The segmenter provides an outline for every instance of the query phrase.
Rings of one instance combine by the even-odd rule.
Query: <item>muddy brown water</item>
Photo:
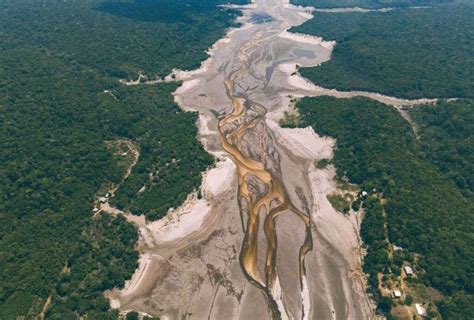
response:
[[[233,160],[236,174],[229,188],[218,194],[204,193],[211,207],[210,213],[198,231],[165,243],[151,243],[142,240],[138,250],[152,258],[134,287],[119,294],[116,301],[122,311],[134,310],[165,319],[368,319],[372,317],[371,304],[364,292],[363,278],[360,274],[360,256],[356,253],[358,246],[357,228],[336,212],[328,214],[322,205],[315,200],[320,192],[309,179],[314,160],[296,156],[290,147],[281,143],[267,123],[269,116],[287,109],[287,95],[305,95],[307,91],[290,86],[284,65],[295,64],[306,66],[316,65],[330,59],[331,49],[319,43],[314,38],[301,42],[283,35],[289,27],[303,23],[309,18],[304,9],[288,6],[284,0],[256,0],[253,7],[243,8],[243,26],[229,33],[227,39],[216,44],[211,51],[212,57],[202,70],[181,75],[186,89],[176,91],[176,99],[184,109],[197,111],[206,122],[207,130],[200,130],[200,139],[207,151]],[[256,23],[244,23],[254,19],[256,13],[263,18]]]

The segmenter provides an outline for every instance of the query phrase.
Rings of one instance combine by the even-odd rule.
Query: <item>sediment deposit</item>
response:
[[[371,319],[374,308],[365,293],[365,280],[361,271],[360,245],[358,235],[358,222],[335,211],[325,197],[335,190],[333,169],[317,169],[314,164],[316,160],[332,157],[335,140],[320,137],[311,129],[281,129],[277,123],[279,117],[288,107],[291,96],[318,95],[319,89],[294,75],[297,66],[314,66],[329,60],[334,43],[315,37],[291,34],[286,30],[311,18],[310,10],[293,6],[282,0],[256,0],[252,5],[239,8],[243,11],[242,26],[229,31],[226,38],[219,41],[209,51],[210,57],[199,70],[188,72],[175,70],[174,75],[184,83],[175,94],[176,100],[183,109],[199,112],[199,138],[205,147],[218,161],[217,166],[204,174],[201,199],[191,195],[184,206],[173,211],[162,221],[151,223],[140,221],[140,267],[124,290],[109,293],[113,306],[124,311],[132,310],[166,319]]]

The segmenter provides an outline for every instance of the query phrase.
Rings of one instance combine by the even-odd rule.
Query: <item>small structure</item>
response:
[[[415,304],[416,311],[419,316],[425,317],[427,314],[426,310],[422,305],[417,303],[418,304]]]
[[[413,276],[414,274],[414,273],[413,269],[409,266],[404,266],[404,270],[407,276]]]
[[[395,299],[397,299],[402,297],[402,294],[400,290],[394,290],[392,293],[392,297]]]
[[[105,197],[100,197],[99,200],[100,203],[106,203],[107,202],[107,198]]]
[[[96,213],[100,210],[96,207],[94,207],[92,211],[94,213]]]
[[[361,197],[365,197],[369,194],[368,193],[367,191],[362,191],[361,195],[363,196]]]

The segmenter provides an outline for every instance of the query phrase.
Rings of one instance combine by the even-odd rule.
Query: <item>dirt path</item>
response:
[[[101,212],[105,212],[114,215],[122,215],[127,216],[128,214],[114,207],[109,204],[109,199],[113,197],[118,189],[130,175],[133,169],[138,162],[140,155],[139,150],[136,144],[130,140],[122,139],[108,142],[108,148],[118,148],[118,150],[121,154],[116,154],[115,156],[122,156],[130,157],[130,162],[127,167],[124,175],[120,183],[111,186],[106,192],[106,196],[104,197],[102,196],[96,199],[94,217],[98,216]],[[122,153],[121,152],[122,146],[120,145],[126,145],[125,146],[127,150],[126,152]]]
[[[45,303],[39,316],[38,317],[39,320],[44,320],[45,318],[46,312],[48,309],[52,301],[52,296],[50,295],[47,299]]]

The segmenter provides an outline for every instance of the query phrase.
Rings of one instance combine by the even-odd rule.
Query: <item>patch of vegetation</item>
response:
[[[357,90],[383,93],[387,95],[408,98],[454,98],[474,98],[474,20],[474,4],[467,4],[450,5],[428,9],[416,9],[396,10],[385,13],[378,12],[366,13],[327,13],[315,12],[315,18],[291,30],[291,31],[321,36],[327,40],[336,40],[337,44],[330,61],[317,67],[299,69],[302,75],[320,86],[346,91]]]
[[[282,119],[279,120],[279,125],[283,127],[291,128],[295,128],[298,127],[300,121],[299,116],[297,113],[293,113],[286,111],[285,111]]]
[[[232,24],[235,12],[215,7],[224,1],[207,1],[185,0],[178,3],[169,0],[104,2],[100,0],[68,1],[46,0],[42,1],[6,0],[0,2],[0,32],[2,36],[0,78],[0,195],[0,318],[8,320],[23,316],[29,319],[39,315],[48,297],[52,299],[46,314],[48,319],[117,319],[117,312],[108,312],[109,306],[102,294],[104,290],[121,286],[136,267],[137,254],[133,250],[137,232],[121,218],[102,217],[93,221],[91,212],[96,193],[107,185],[119,183],[123,179],[125,166],[109,147],[108,142],[126,139],[134,141],[142,156],[115,200],[119,206],[147,213],[149,219],[158,219],[170,206],[177,206],[187,194],[199,186],[200,173],[213,162],[196,140],[196,114],[182,112],[172,101],[171,94],[178,84],[169,84],[141,87],[125,87],[119,84],[118,79],[136,77],[140,71],[149,75],[166,75],[173,68],[190,69],[196,67],[205,57],[205,49],[223,35],[224,29]],[[137,194],[138,187],[146,183],[149,188],[144,194]],[[156,174],[154,181],[148,181],[148,173]]]
[[[327,197],[333,208],[342,213],[347,214],[349,213],[350,207],[350,203],[347,199],[342,196],[338,194],[331,194],[333,195],[328,195]]]
[[[327,166],[331,164],[331,160],[327,159],[322,159],[320,160],[315,162],[315,167],[318,169],[323,169],[327,168]]]
[[[138,320],[139,318],[139,314],[136,312],[130,312],[128,313],[127,314],[125,320]]]
[[[441,291],[448,297],[443,314],[462,312],[450,309],[465,305],[462,298],[459,303],[449,300],[464,293],[470,297],[474,292],[473,271],[474,254],[473,225],[465,222],[474,219],[473,201],[431,160],[435,156],[429,156],[428,139],[421,143],[417,142],[409,125],[395,109],[365,98],[339,99],[327,97],[302,99],[297,105],[301,118],[301,126],[305,127],[310,125],[317,129],[319,134],[337,138],[337,145],[333,162],[340,177],[347,176],[351,182],[360,185],[362,190],[378,189],[386,200],[385,204],[365,200],[366,216],[362,224],[361,236],[367,246],[368,253],[364,262],[364,271],[370,274],[369,283],[376,289],[377,279],[374,275],[407,258],[399,259],[390,256],[389,244],[385,239],[385,231],[390,242],[402,247],[412,254],[420,254],[417,265],[427,273],[419,272],[420,281]],[[449,120],[449,112],[439,112],[439,116]],[[387,230],[384,229],[383,209],[386,211]],[[458,116],[463,118],[472,116],[459,112]],[[466,160],[473,155],[468,152],[463,154]],[[472,312],[471,305],[466,312]],[[438,108],[443,108],[444,104],[440,104]]]

